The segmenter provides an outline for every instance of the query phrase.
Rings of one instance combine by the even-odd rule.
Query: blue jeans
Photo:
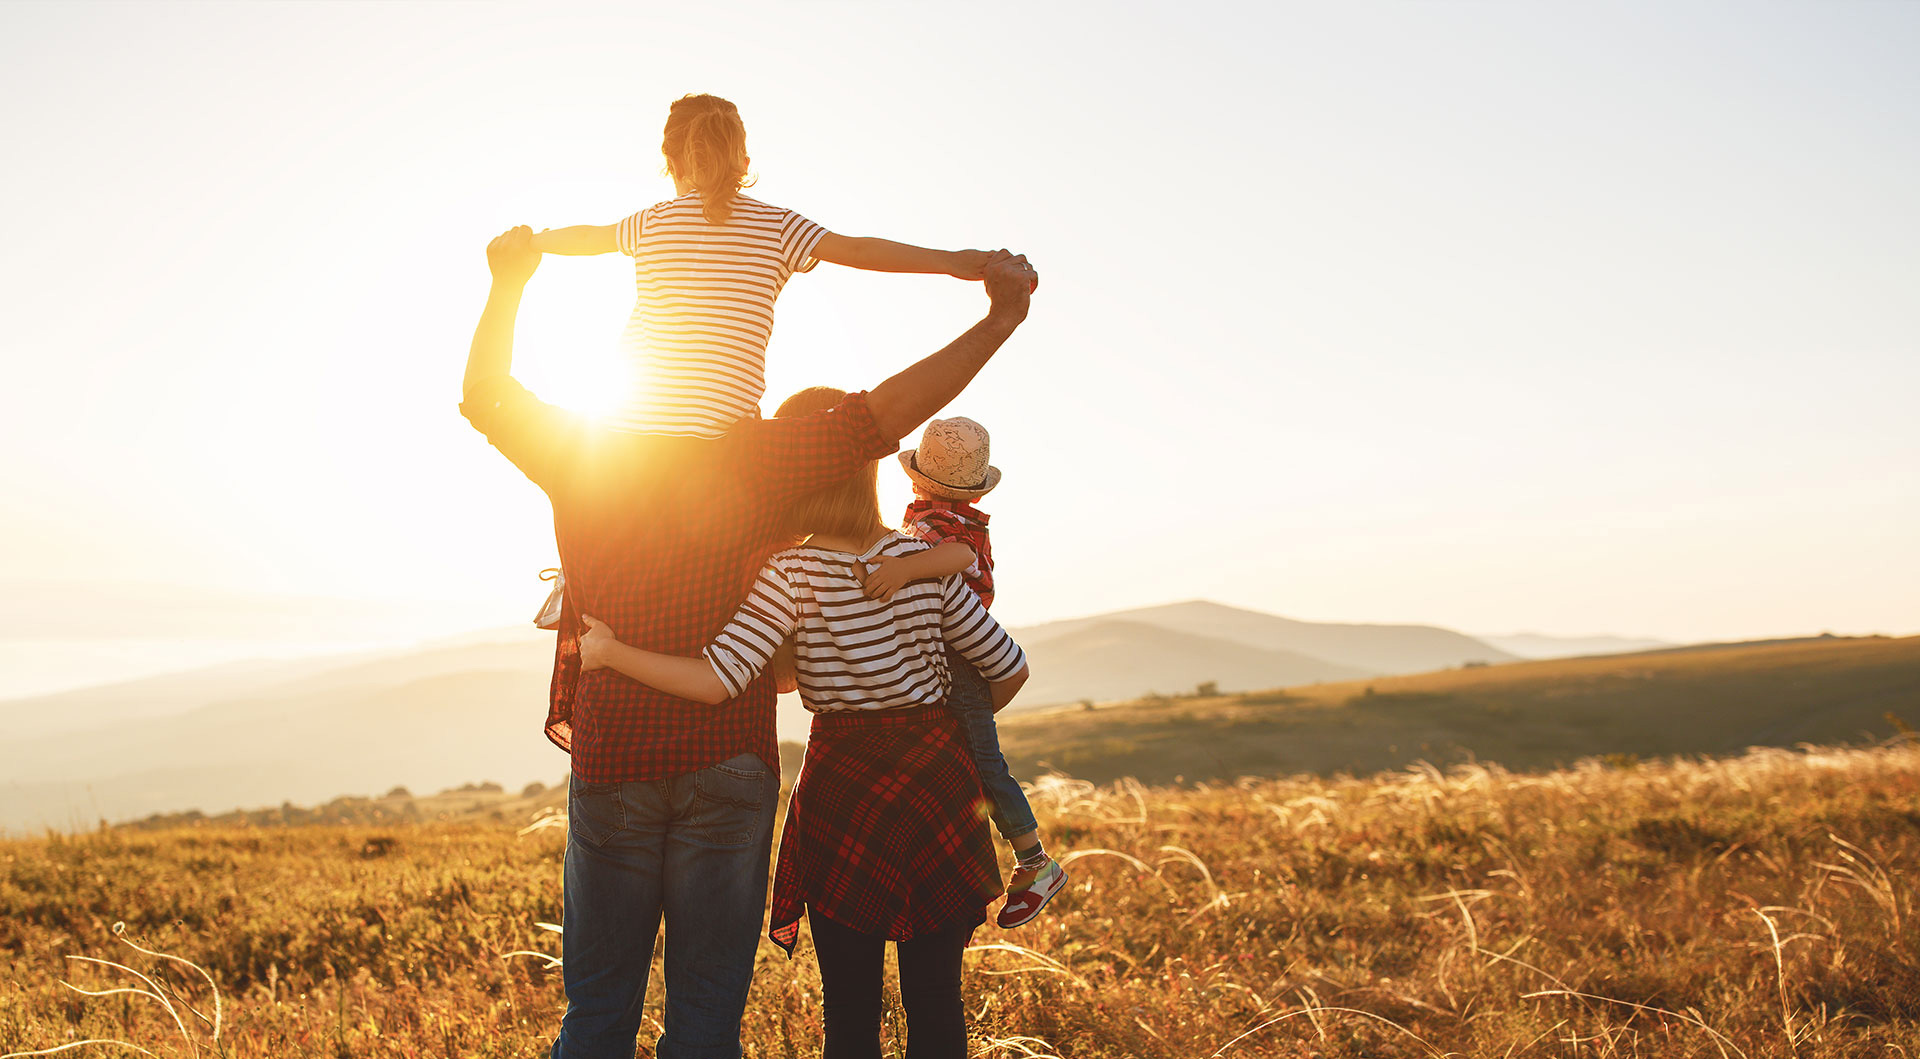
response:
[[[568,1006],[550,1059],[633,1059],[657,934],[664,914],[666,929],[664,1030],[655,1047],[658,1059],[740,1059],[739,1031],[763,923],[778,779],[756,754],[742,754],[720,764],[668,779],[605,784],[570,781],[568,842],[565,857],[563,973]]]
[[[1002,836],[1010,841],[1037,831],[1037,821],[1019,783],[1012,777],[1000,748],[988,682],[971,663],[949,647],[946,654],[951,683],[947,707],[958,716],[984,789],[993,804],[992,820]]]

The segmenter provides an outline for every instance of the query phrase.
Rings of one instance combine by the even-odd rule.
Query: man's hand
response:
[[[1032,293],[1037,290],[1038,275],[1024,255],[1015,255],[1003,249],[994,253],[983,270],[983,277],[992,305],[989,315],[1015,325],[1026,319]]]
[[[588,630],[580,637],[579,646],[582,670],[593,670],[607,667],[607,650],[619,642],[609,627],[603,622],[590,616],[582,616]]]
[[[541,253],[532,246],[532,232],[529,226],[522,225],[511,229],[492,240],[487,247],[487,260],[496,285],[508,284],[520,286],[526,283],[539,265]]]

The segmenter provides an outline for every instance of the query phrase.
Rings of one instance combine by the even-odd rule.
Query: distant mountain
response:
[[[168,716],[111,720],[87,730],[7,739],[0,749],[0,829],[65,827],[191,808],[214,812],[240,807],[322,801],[346,792],[379,793],[399,784],[427,792],[474,780],[498,781],[512,789],[534,780],[549,781],[566,768],[566,758],[542,737],[552,638],[530,632],[524,640],[432,648],[312,672],[312,659],[286,665],[290,680],[269,681],[250,671],[238,690],[228,666],[210,672],[206,704]],[[34,701],[85,711],[84,691]],[[181,675],[154,680],[167,694],[182,695]],[[129,698],[130,685],[106,689],[109,701]]]
[[[18,739],[64,732],[78,732],[143,719],[177,714],[211,702],[255,695],[306,677],[337,669],[367,655],[331,655],[295,660],[256,659],[222,664],[55,693],[0,701],[0,723],[11,739]]]
[[[1189,634],[1142,622],[1113,620],[1080,624],[1055,635],[1032,637],[1027,649],[1033,677],[1021,693],[1016,709],[1061,702],[1131,698],[1154,692],[1169,694],[1190,692],[1201,682],[1214,682],[1223,691],[1247,690],[1326,681],[1348,680],[1371,675],[1365,670],[1335,664],[1294,652],[1253,647],[1223,639]]]
[[[1679,645],[1660,640],[1614,636],[1558,637],[1525,633],[1507,635],[1475,635],[1477,639],[1520,658],[1534,660],[1626,653],[1671,648]]]
[[[1305,622],[1205,601],[1191,601],[1034,626],[1014,631],[1023,644],[1038,645],[1103,622],[1118,621],[1150,625],[1176,632],[1271,651],[1287,652],[1372,674],[1395,674],[1421,672],[1474,662],[1495,663],[1517,660],[1513,654],[1461,633],[1435,626],[1322,623]]]

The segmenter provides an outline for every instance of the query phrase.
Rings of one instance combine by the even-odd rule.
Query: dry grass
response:
[[[1003,1059],[1140,1057],[1828,1057],[1920,1055],[1920,951],[1912,879],[1920,863],[1920,745],[1764,752],[1726,759],[1519,775],[1488,767],[1422,768],[1365,779],[1283,779],[1169,790],[1051,778],[1036,785],[1035,803],[1057,849],[1071,850],[1072,887],[1033,928],[981,931],[968,961],[977,1055]],[[163,1056],[531,1056],[543,1052],[563,1006],[557,975],[538,954],[557,951],[560,831],[443,823],[400,828],[205,829],[41,839],[0,845],[0,1052],[42,1050],[90,1039],[118,1039]],[[818,1056],[819,982],[807,953],[789,963],[765,944],[744,1035],[751,1056]],[[203,967],[225,998],[223,1033],[213,1041],[210,985],[177,962],[138,952],[121,955],[169,1005],[126,993],[89,998],[60,987],[126,988],[125,972],[63,958],[106,955],[124,918],[129,939]],[[92,1043],[68,1054],[127,1051]]]

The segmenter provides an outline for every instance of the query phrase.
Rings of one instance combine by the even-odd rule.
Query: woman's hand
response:
[[[768,670],[773,676],[777,692],[784,694],[796,693],[799,689],[795,654],[796,644],[794,638],[790,636],[779,647],[769,665]]]
[[[607,655],[610,648],[620,642],[605,623],[591,616],[582,616],[588,630],[580,637],[579,645],[582,670],[604,669],[608,664]]]

